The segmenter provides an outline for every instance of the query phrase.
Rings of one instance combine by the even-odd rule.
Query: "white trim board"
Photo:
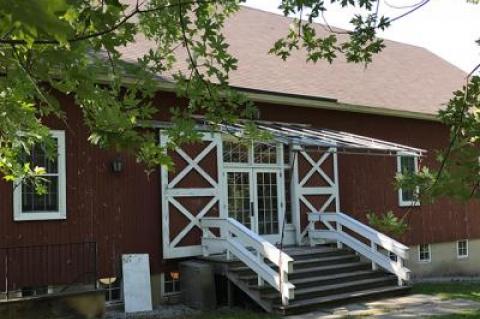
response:
[[[66,156],[65,135],[65,131],[61,130],[51,130],[50,132],[53,138],[57,139],[57,151],[58,153],[57,164],[58,178],[58,211],[32,212],[22,212],[22,190],[21,181],[17,181],[13,183],[13,215],[14,221],[26,221],[49,220],[61,220],[66,219]],[[48,174],[44,175],[48,177]]]

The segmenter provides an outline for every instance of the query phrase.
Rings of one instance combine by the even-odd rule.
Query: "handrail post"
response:
[[[257,253],[257,258],[260,264],[264,263],[264,259],[260,252],[258,250]],[[260,276],[259,274],[257,277],[258,278],[257,283],[258,281],[258,286],[264,286],[264,281]]]
[[[342,226],[339,220],[339,216],[335,216],[337,217],[336,220],[336,229],[337,233],[341,233],[343,230]],[[343,247],[343,243],[339,240],[337,240],[337,248],[342,249]]]
[[[227,224],[225,228],[227,244],[231,239],[232,237],[232,234],[230,230],[229,224]],[[226,258],[229,262],[230,261],[233,259],[230,251],[227,247],[226,252]]]
[[[201,224],[202,228],[202,252],[204,257],[208,257],[209,255],[208,248],[203,240],[208,238],[208,227]]]
[[[398,256],[396,262],[399,269],[403,268],[403,260],[402,258]],[[397,276],[398,284],[398,286],[402,286],[404,285],[404,281],[399,277],[401,276]]]
[[[371,249],[374,254],[376,254],[378,252],[378,248],[376,243],[372,241],[371,242]],[[376,271],[378,268],[376,263],[372,260],[372,270]]]

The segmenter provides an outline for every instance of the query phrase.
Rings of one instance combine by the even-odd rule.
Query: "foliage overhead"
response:
[[[44,172],[41,168],[32,167],[21,160],[35,143],[43,143],[51,149],[52,141],[44,121],[47,116],[67,121],[65,105],[58,98],[65,95],[75,102],[89,131],[89,142],[103,148],[126,149],[132,152],[148,171],[162,165],[172,165],[171,161],[152,133],[138,128],[154,118],[156,114],[170,112],[175,123],[170,130],[170,147],[199,138],[194,128],[193,114],[203,114],[213,124],[234,122],[240,118],[255,119],[257,113],[253,104],[244,95],[229,87],[229,74],[237,68],[237,59],[229,53],[227,40],[222,33],[224,22],[240,8],[240,0],[0,0],[0,135],[0,172],[6,180],[28,178],[34,181]],[[314,63],[321,60],[332,62],[342,55],[348,62],[367,64],[385,47],[383,41],[375,36],[378,31],[389,27],[391,23],[425,5],[430,0],[422,0],[411,6],[408,11],[397,17],[386,17],[379,14],[380,0],[329,0],[328,4],[362,9],[364,13],[352,16],[352,32],[330,28],[324,16],[327,9],[325,0],[281,0],[280,8],[285,15],[296,16],[284,37],[273,43],[270,52],[287,61],[293,50],[305,50],[306,60]],[[418,176],[399,178],[399,183],[421,183],[434,194],[449,193],[460,182],[467,181],[460,190],[462,197],[468,195],[467,186],[477,190],[480,179],[478,160],[479,114],[479,79],[471,76],[468,87],[456,93],[446,110],[441,113],[442,120],[452,128],[452,144],[441,159],[447,158],[438,172],[425,171]],[[166,109],[160,109],[153,101],[158,76],[171,74],[177,58],[175,51],[180,48],[186,51],[188,69],[173,74],[177,95],[185,99],[186,105],[171,105]],[[152,48],[134,64],[122,60],[121,48],[134,44],[136,37],[145,37],[153,43]],[[326,36],[320,35],[313,21],[321,21],[330,33]],[[249,132],[253,137],[259,132],[252,125]]]

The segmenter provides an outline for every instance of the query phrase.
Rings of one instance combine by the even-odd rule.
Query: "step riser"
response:
[[[334,251],[315,253],[303,255],[296,255],[291,257],[295,259],[293,260],[304,260],[308,259],[317,258],[331,257],[340,256],[350,255],[353,253],[352,252],[347,250],[344,250],[340,251]]]
[[[298,273],[294,273],[289,276],[289,279],[297,279],[311,277],[328,275],[332,274],[336,274],[350,272],[360,270],[366,270],[371,269],[371,267],[368,263],[364,265],[355,265],[344,267],[338,268],[332,267],[331,269],[313,270],[309,272]]]
[[[333,288],[328,290],[316,292],[312,292],[303,294],[295,294],[295,300],[302,300],[314,298],[318,297],[322,297],[331,295],[359,291],[365,289],[377,288],[379,287],[391,285],[392,286],[396,284],[396,280],[388,280],[384,281],[369,283],[364,283],[364,284],[347,287]],[[274,299],[279,303],[281,303],[281,299],[275,297]]]
[[[296,289],[327,285],[334,284],[339,284],[354,281],[366,279],[372,279],[382,277],[386,274],[378,272],[380,273],[370,273],[358,275],[354,275],[346,277],[340,278],[328,279],[315,281],[304,283],[295,283],[295,281],[291,281],[295,285]]]
[[[311,262],[307,262],[299,264],[298,263],[294,263],[294,270],[302,269],[305,268],[309,268],[325,266],[341,264],[346,263],[351,263],[360,261],[359,257],[355,255],[352,255],[347,258],[343,258],[338,260],[322,261],[318,261],[312,260]]]

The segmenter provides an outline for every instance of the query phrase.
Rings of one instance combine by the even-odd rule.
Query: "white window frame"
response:
[[[398,153],[397,156],[397,174],[401,174],[402,173],[401,168],[401,158],[404,157],[412,157],[414,160],[414,166],[415,172],[419,172],[419,160],[417,156],[415,156],[408,154],[402,153]],[[420,200],[408,201],[403,200],[403,189],[399,187],[398,192],[398,205],[401,207],[420,206]],[[419,193],[420,190],[418,186],[416,189],[416,193]]]
[[[432,258],[432,254],[431,245],[429,244],[425,244],[423,245],[418,245],[418,261],[421,263],[430,263]],[[428,254],[429,258],[427,259],[421,259],[421,246],[427,246],[428,248]]]
[[[456,244],[457,248],[457,258],[460,259],[468,258],[469,256],[469,246],[467,238],[462,240],[458,240]],[[460,242],[465,242],[466,246],[466,255],[460,255],[460,248],[459,246]]]
[[[166,280],[165,278],[165,274],[163,271],[161,274],[161,295],[162,297],[166,297],[177,296],[181,294],[181,287],[179,291],[173,292],[166,292],[165,289]],[[181,280],[179,277],[179,281]]]
[[[36,212],[22,212],[22,192],[21,181],[17,181],[14,183],[13,198],[14,221],[26,221],[49,220],[62,220],[66,219],[66,166],[65,131],[61,130],[51,130],[50,132],[53,137],[57,139],[57,145],[58,157],[57,162],[58,168],[58,201],[59,199],[58,207],[58,211]]]

